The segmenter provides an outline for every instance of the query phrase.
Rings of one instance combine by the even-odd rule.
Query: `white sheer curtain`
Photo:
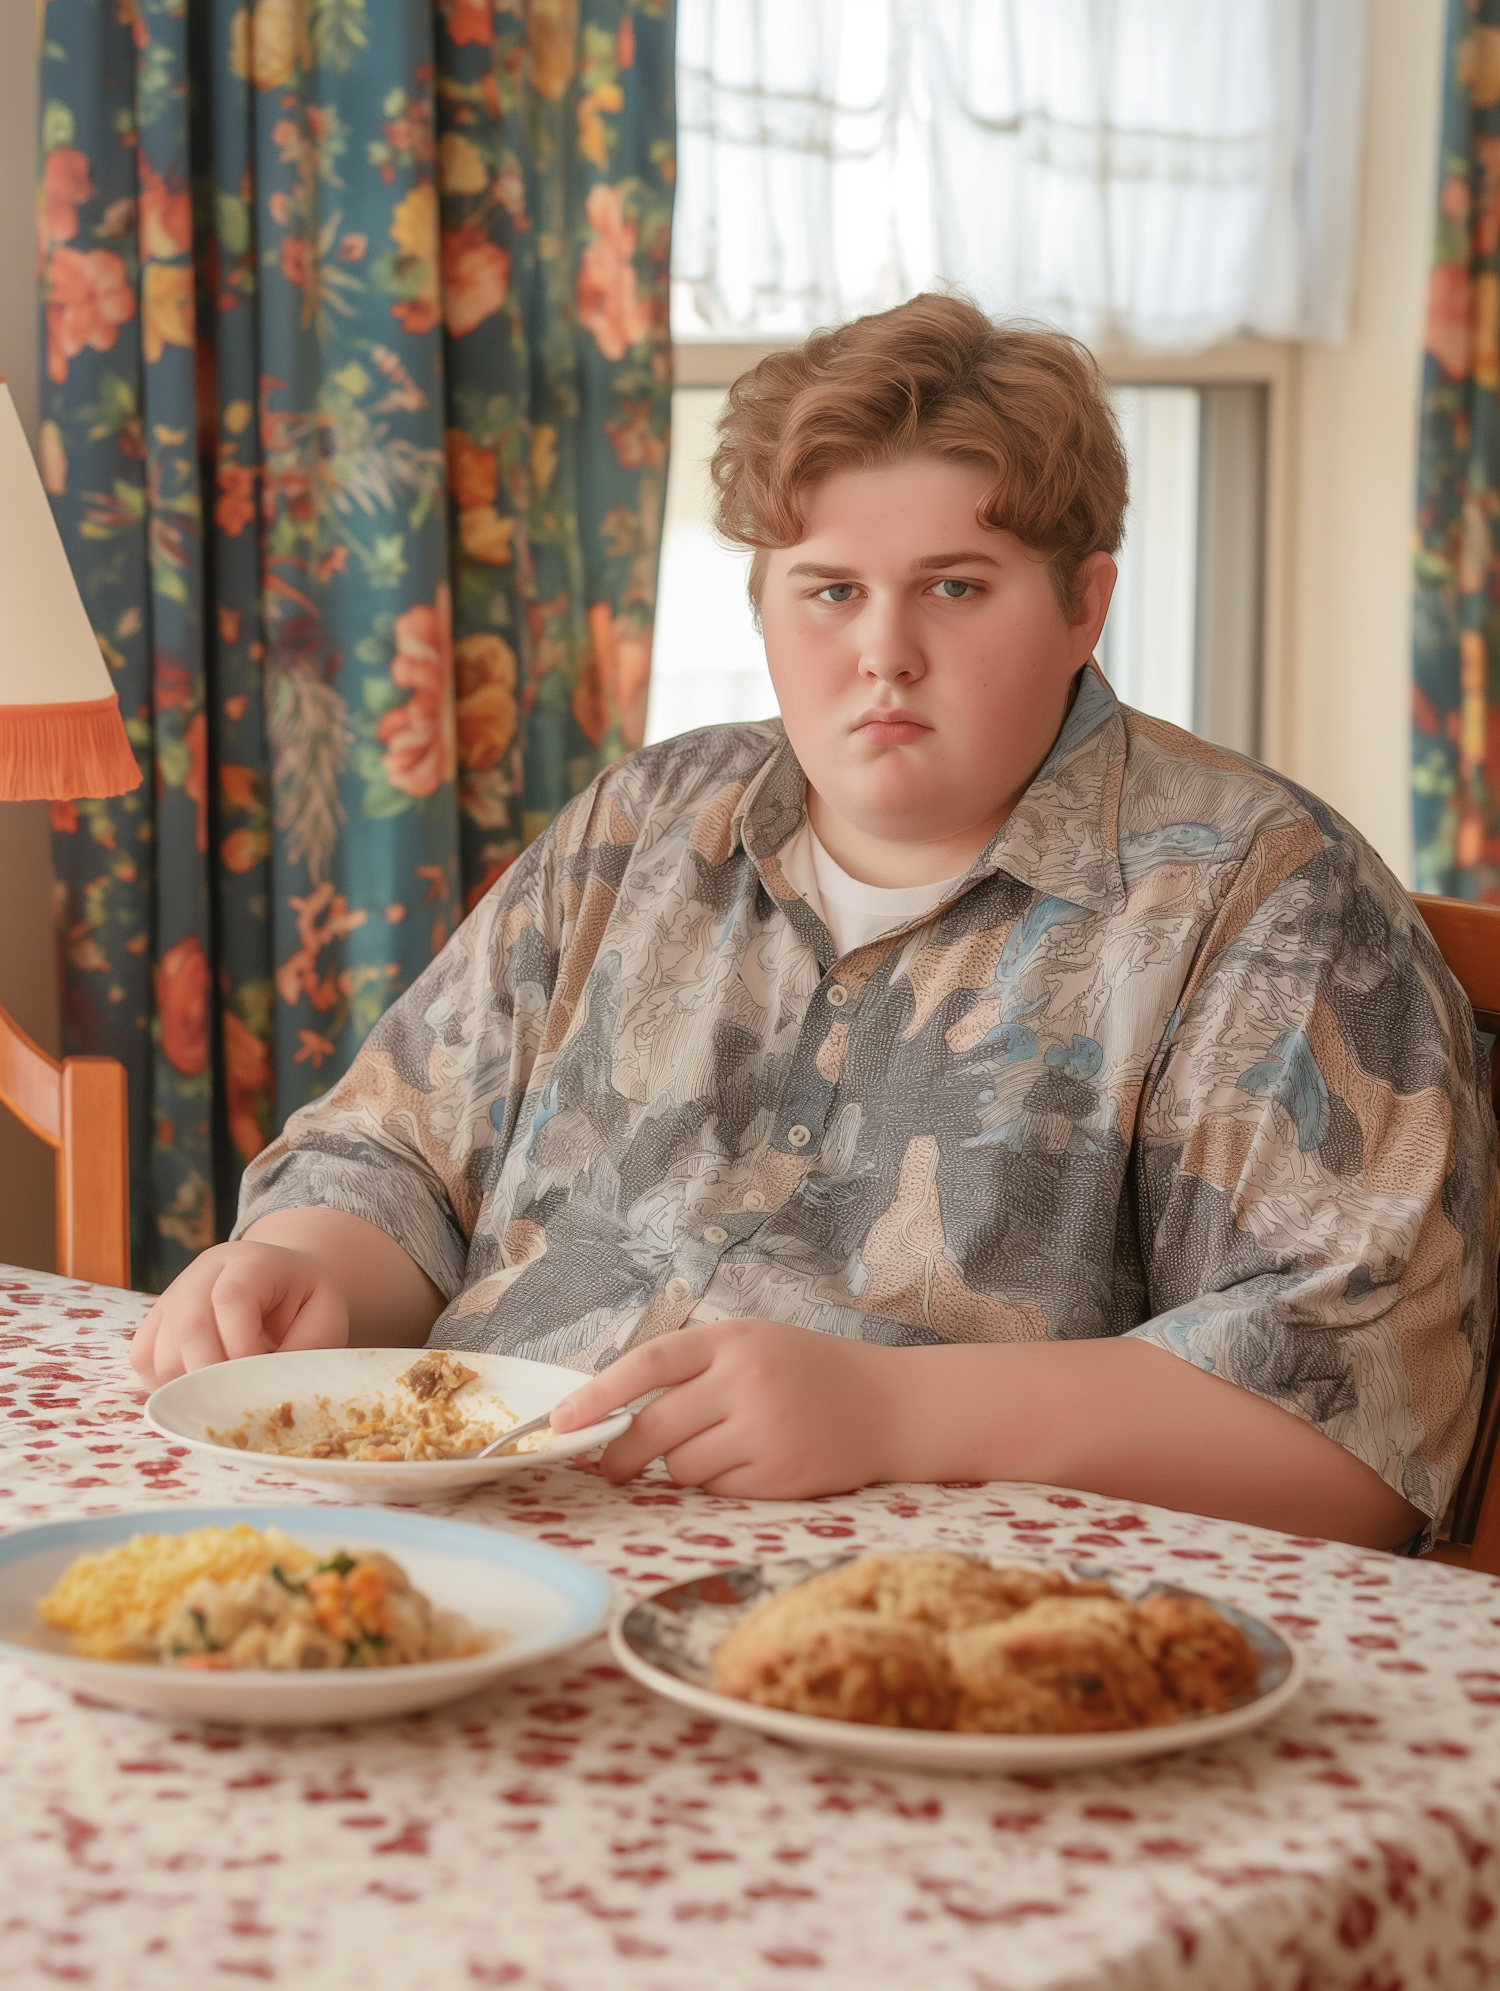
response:
[[[1336,341],[1346,334],[1358,159],[1365,0],[678,0],[679,184],[673,247],[673,329],[680,338],[794,337],[945,281],[965,287],[990,311],[1044,317],[1097,344],[1187,349],[1237,335]]]

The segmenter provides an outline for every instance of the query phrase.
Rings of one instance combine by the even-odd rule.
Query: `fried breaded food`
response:
[[[714,1685],[719,1692],[763,1706],[846,1721],[896,1727],[940,1729],[950,1726],[954,1699],[942,1639],[928,1627],[858,1610],[823,1609],[800,1613],[766,1610],[753,1612],[725,1636],[714,1655]]]
[[[1139,1617],[1159,1639],[1157,1664],[1167,1691],[1181,1713],[1220,1712],[1253,1692],[1258,1676],[1257,1658],[1244,1633],[1203,1598],[1163,1594],[1147,1597],[1139,1607]]]
[[[1132,1729],[1222,1710],[1253,1693],[1259,1668],[1244,1633],[1203,1598],[1159,1595],[1138,1604],[1121,1599],[1106,1583],[1020,1566],[995,1567],[962,1554],[868,1554],[780,1593],[746,1615],[720,1643],[713,1665],[717,1691],[767,1706],[865,1723],[986,1733],[1061,1734]]]
[[[823,1575],[804,1581],[758,1608],[766,1614],[803,1616],[811,1611],[848,1610],[872,1612],[888,1619],[924,1624],[945,1633],[1009,1617],[1044,1597],[1074,1594],[1111,1594],[1105,1585],[1071,1582],[1062,1572],[1017,1566],[994,1567],[976,1558],[949,1552],[867,1554]]]
[[[1044,1599],[1007,1621],[973,1627],[950,1636],[948,1650],[958,1697],[952,1726],[965,1732],[1093,1732],[1156,1725],[1177,1714],[1153,1660],[1156,1636],[1142,1624],[1136,1607],[1122,1600],[1091,1596]]]

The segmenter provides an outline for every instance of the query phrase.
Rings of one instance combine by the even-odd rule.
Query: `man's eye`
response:
[[[941,598],[951,600],[960,600],[968,598],[974,591],[974,584],[959,579],[943,578],[934,585]]]
[[[853,599],[855,591],[853,585],[846,583],[832,584],[820,591],[819,598],[836,603],[843,603]]]

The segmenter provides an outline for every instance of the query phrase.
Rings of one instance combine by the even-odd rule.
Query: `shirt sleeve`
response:
[[[450,1301],[464,1285],[469,1244],[483,1196],[499,1167],[522,1104],[553,993],[564,929],[569,847],[580,811],[576,802],[530,847],[462,925],[438,956],[376,1024],[345,1076],[327,1095],[292,1114],[282,1132],[247,1168],[233,1237],[275,1210],[313,1206],[344,1210],[389,1233]]]
[[[1487,1064],[1470,1009],[1406,894],[1351,832],[1257,901],[1251,856],[1204,941],[1143,1104],[1135,1185],[1151,1314],[1133,1334],[1296,1413],[1361,1459],[1427,1517],[1430,1543],[1473,1441],[1493,1319],[1497,1223],[1496,1130],[1484,1076]]]

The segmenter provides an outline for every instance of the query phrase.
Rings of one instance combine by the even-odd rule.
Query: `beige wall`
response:
[[[37,420],[37,386],[35,260],[32,185],[36,132],[36,8],[24,0],[0,0],[0,315],[0,364],[28,434],[34,438]],[[0,1003],[46,1048],[56,1054],[59,1036],[50,914],[51,872],[45,805],[0,803]],[[53,1259],[51,1167],[49,1152],[0,1110],[0,1260],[48,1269]]]
[[[1413,881],[1409,801],[1411,552],[1422,319],[1435,196],[1444,0],[1371,0],[1362,213],[1352,338],[1344,348],[1304,348],[1295,367],[1288,484],[1280,682],[1274,686],[1270,751],[1278,766],[1332,803],[1372,840],[1404,882]]]

